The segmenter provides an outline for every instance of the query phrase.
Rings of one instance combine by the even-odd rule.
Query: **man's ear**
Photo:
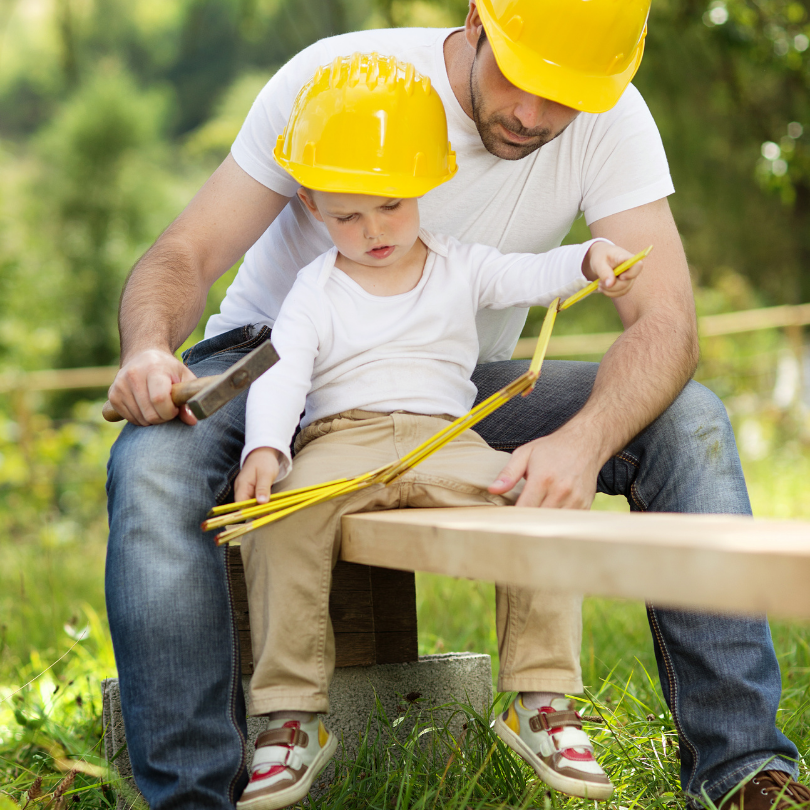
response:
[[[470,0],[468,14],[465,21],[465,37],[469,45],[476,51],[479,39],[483,32],[483,25],[477,7],[476,0]]]
[[[323,218],[320,213],[309,189],[301,187],[297,191],[297,195],[316,220],[323,222]]]

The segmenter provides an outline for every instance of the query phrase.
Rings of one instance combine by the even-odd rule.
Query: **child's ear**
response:
[[[301,187],[297,191],[297,195],[312,215],[319,221],[324,222],[323,218],[318,209],[309,189]]]

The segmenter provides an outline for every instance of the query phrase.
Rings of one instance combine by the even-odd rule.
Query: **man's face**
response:
[[[470,75],[470,89],[474,120],[483,144],[489,152],[500,158],[508,160],[519,160],[560,135],[578,114],[578,111],[519,89],[506,79],[498,66],[489,42],[482,39],[478,46]]]

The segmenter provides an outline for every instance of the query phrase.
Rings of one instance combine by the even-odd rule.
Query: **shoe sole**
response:
[[[336,736],[330,732],[327,741],[310,766],[301,780],[288,788],[277,792],[269,796],[259,796],[255,798],[238,801],[236,807],[240,810],[278,810],[289,806],[298,802],[308,794],[314,781],[325,767],[335,752],[338,744]]]
[[[499,717],[495,720],[494,729],[499,738],[522,758],[537,774],[541,780],[551,787],[565,794],[586,799],[601,801],[610,799],[614,791],[613,785],[596,785],[559,774],[545,764],[513,730]]]

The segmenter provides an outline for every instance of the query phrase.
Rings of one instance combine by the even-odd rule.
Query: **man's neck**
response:
[[[470,73],[474,59],[474,53],[467,43],[464,30],[454,31],[444,42],[443,51],[446,70],[451,88],[456,98],[466,115],[472,120],[473,112],[470,85]]]

